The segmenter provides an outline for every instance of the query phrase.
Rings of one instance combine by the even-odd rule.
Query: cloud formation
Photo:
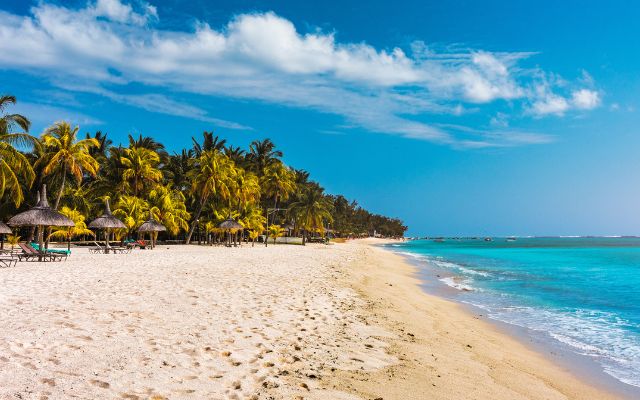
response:
[[[560,86],[539,71],[521,68],[520,60],[530,57],[531,53],[497,53],[467,49],[455,52],[436,52],[421,42],[414,43],[408,53],[400,48],[378,49],[365,43],[339,43],[334,33],[318,31],[300,33],[292,22],[271,12],[238,15],[218,30],[201,21],[189,32],[156,29],[153,25],[158,18],[156,7],[140,1],[133,5],[119,0],[96,0],[79,9],[71,9],[42,2],[31,9],[30,15],[16,15],[0,11],[0,68],[27,71],[48,76],[54,84],[88,88],[93,92],[119,102],[149,110],[194,118],[238,129],[246,128],[241,124],[210,117],[204,109],[177,102],[158,92],[170,91],[255,100],[310,109],[343,116],[348,123],[372,131],[460,146],[479,147],[521,144],[528,141],[526,134],[488,131],[479,138],[460,138],[455,132],[422,122],[431,115],[463,115],[473,108],[497,102],[520,104],[521,112],[541,116],[550,114],[561,115],[572,110],[587,110],[597,107],[601,102],[599,93],[589,87],[580,87],[578,83]],[[146,85],[149,94],[127,94],[126,86],[133,83]],[[532,134],[537,143],[544,135]]]

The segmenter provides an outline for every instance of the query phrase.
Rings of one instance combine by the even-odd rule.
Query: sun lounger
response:
[[[104,253],[104,248],[94,241],[95,246],[89,247],[89,252],[92,253]]]
[[[18,265],[17,264],[18,259],[10,256],[3,255],[1,256],[0,257],[0,268],[6,268],[14,266]]]
[[[19,260],[22,261],[23,259],[27,261],[31,260],[35,258],[37,259],[40,255],[40,253],[36,251],[30,246],[27,245],[23,243],[18,243],[18,246],[22,249],[22,253],[18,255]]]
[[[56,254],[64,255],[65,257],[71,254],[71,250],[57,249],[45,249],[45,253],[49,253]],[[31,243],[31,246],[37,251],[39,251],[39,245],[36,243]]]
[[[112,251],[115,253],[126,254],[126,253],[130,253],[133,247],[129,246],[111,246],[110,249]]]
[[[67,256],[66,254],[62,254],[47,252],[41,253],[28,244],[22,243],[18,243],[19,247],[23,250],[23,253],[18,255],[20,262],[24,259],[28,261],[35,259],[46,261],[56,261],[64,259],[66,260]]]

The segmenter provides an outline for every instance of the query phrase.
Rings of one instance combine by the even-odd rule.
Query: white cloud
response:
[[[138,25],[144,25],[151,19],[157,18],[157,11],[155,7],[150,5],[147,3],[143,3],[143,13],[136,13],[131,5],[127,4],[123,4],[120,0],[97,0],[95,4],[91,7],[89,7],[89,13],[90,13],[97,17],[105,17],[114,22],[127,23],[132,23]]]
[[[552,93],[549,93],[544,96],[538,99],[532,104],[532,112],[537,115],[544,115],[548,114],[563,115],[569,108],[569,104],[567,100],[563,97],[556,95]]]
[[[581,89],[573,92],[572,95],[572,103],[576,108],[585,110],[589,110],[599,106],[601,101],[599,93],[595,91],[587,89]]]
[[[47,75],[54,82],[99,88],[98,94],[119,102],[146,109],[230,125],[237,123],[211,117],[202,109],[176,102],[165,96],[151,93],[138,95],[124,94],[127,84],[143,84],[153,93],[168,87],[171,91],[254,100],[312,109],[343,116],[347,122],[368,130],[451,144],[457,141],[451,132],[415,120],[413,116],[433,114],[464,115],[466,103],[476,106],[499,101],[518,102],[535,115],[562,114],[572,108],[588,109],[599,105],[599,97],[588,99],[582,88],[574,86],[568,94],[554,93],[555,85],[537,75],[538,70],[526,70],[517,64],[532,53],[500,53],[472,50],[436,51],[417,41],[408,54],[400,48],[378,49],[365,43],[340,43],[333,32],[299,32],[291,21],[269,12],[239,15],[217,30],[205,23],[197,23],[193,31],[174,31],[155,28],[150,23],[157,19],[157,10],[148,3],[136,2],[135,7],[120,0],[98,0],[81,9],[71,9],[42,2],[33,8],[29,16],[20,16],[0,11],[0,67]],[[504,135],[487,136],[489,142],[504,141]]]

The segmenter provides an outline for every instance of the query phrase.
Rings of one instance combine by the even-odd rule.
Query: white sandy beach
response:
[[[421,293],[411,269],[401,258],[362,242],[331,245],[224,248],[175,246],[115,255],[91,254],[80,248],[64,263],[19,263],[17,267],[0,270],[0,398],[5,399],[259,399],[525,399],[610,398],[608,394],[588,386],[560,368],[447,301]]]

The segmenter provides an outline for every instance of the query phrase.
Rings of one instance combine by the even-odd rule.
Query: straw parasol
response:
[[[0,220],[0,249],[4,249],[4,235],[7,234],[11,234],[12,232],[11,228],[2,222]]]
[[[138,229],[138,233],[146,233],[146,232],[150,233],[151,239],[151,249],[155,248],[155,235],[157,232],[166,231],[166,227],[161,224],[157,221],[151,216],[149,220],[142,224]]]
[[[228,231],[228,243],[230,247],[231,245],[231,231],[234,230],[243,230],[244,228],[243,226],[236,221],[230,216],[225,220],[219,224],[219,228],[223,229],[227,231]]]
[[[35,226],[38,230],[38,239],[40,255],[38,260],[42,262],[42,256],[44,252],[43,239],[43,227],[48,226],[70,227],[75,226],[73,221],[57,211],[51,209],[48,203],[46,193],[46,185],[43,184],[37,204],[29,210],[16,215],[6,223],[11,226]]]
[[[105,210],[103,214],[99,217],[89,223],[87,227],[94,229],[103,229],[105,232],[105,240],[106,246],[105,251],[108,255],[109,249],[109,240],[110,234],[112,229],[117,229],[126,228],[126,225],[121,221],[112,215],[109,203],[109,199],[105,199]]]

